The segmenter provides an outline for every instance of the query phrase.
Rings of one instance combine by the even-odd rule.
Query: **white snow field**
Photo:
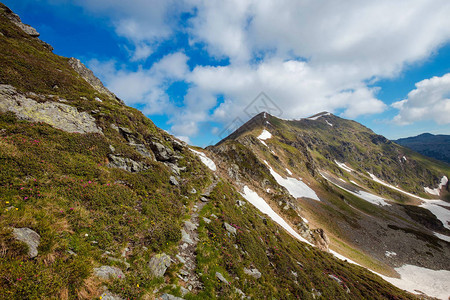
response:
[[[444,300],[449,299],[450,293],[450,271],[444,270],[433,270],[412,265],[402,265],[404,266],[394,269],[400,274],[401,278],[399,279],[380,275],[383,279],[400,288],[419,295],[422,292],[429,296],[435,297]]]
[[[198,155],[203,164],[205,164],[210,170],[215,171],[217,170],[215,163],[202,152],[197,151],[192,149],[189,149],[193,152],[197,155]]]
[[[441,179],[440,183],[437,188],[431,189],[433,188],[425,187],[424,188],[425,192],[438,196],[440,195],[440,191],[444,185],[445,186],[448,182],[448,178],[445,176],[444,175]]]
[[[352,168],[348,167],[345,163],[341,163],[335,160],[334,161],[338,166],[339,167],[350,173],[354,171]]]
[[[370,173],[368,173],[372,178],[375,181],[381,184],[403,193],[409,196],[419,199],[424,202],[419,206],[427,209],[435,215],[443,224],[447,229],[450,229],[450,204],[441,200],[436,200],[426,199],[413,194],[409,193],[391,185],[381,180],[374,175]],[[445,176],[441,180],[441,184],[445,179],[449,180]]]
[[[257,137],[261,142],[263,144],[267,147],[268,147],[266,143],[264,141],[271,138],[272,136],[272,134],[265,129],[264,129],[262,133]]]
[[[385,201],[386,199],[383,198],[374,194],[364,191],[358,190],[360,191],[354,192],[345,188],[344,187],[337,184],[330,180],[325,176],[321,173],[322,177],[341,189],[346,191],[364,200],[376,205],[383,206],[388,206],[392,205]]]
[[[295,178],[290,177],[284,178],[273,170],[269,164],[264,160],[265,164],[269,167],[270,172],[277,182],[277,183],[286,188],[291,195],[295,198],[304,197],[309,198],[320,201],[319,197],[317,195],[314,190],[310,188],[307,184],[302,181]]]
[[[274,221],[284,228],[288,232],[297,239],[310,245],[313,245],[298,234],[285,220],[272,209],[268,203],[255,192],[248,187],[249,186],[244,186],[244,192],[240,194],[249,202],[253,205],[259,210],[263,213],[267,215]]]

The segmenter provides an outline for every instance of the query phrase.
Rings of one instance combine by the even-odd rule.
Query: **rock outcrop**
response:
[[[115,100],[122,104],[124,102],[120,99],[113,93],[106,88],[100,80],[95,76],[93,72],[89,69],[78,59],[72,57],[68,61],[68,62],[73,69],[86,81],[97,91],[100,93],[108,95],[111,99]]]
[[[142,162],[138,162],[133,160],[129,158],[118,156],[120,155],[109,154],[108,157],[110,161],[108,165],[109,167],[118,168],[134,173],[143,171],[149,168],[148,165]]]
[[[164,253],[160,253],[162,254],[157,254],[151,258],[149,264],[148,264],[152,274],[156,277],[163,277],[167,269],[171,264],[171,260],[170,256]]]
[[[94,118],[86,112],[80,112],[74,107],[69,105],[51,101],[48,101],[41,103],[27,97],[19,92],[13,87],[9,85],[0,85],[0,112],[13,112],[20,119],[36,122],[43,122],[61,130],[73,133],[98,133],[102,134],[102,130],[97,126]]]
[[[30,258],[34,258],[38,255],[38,251],[37,249],[40,243],[40,235],[31,229],[29,228],[14,228],[13,231],[13,236],[18,240],[27,244],[28,248],[28,254]]]
[[[116,267],[106,266],[102,266],[98,268],[94,268],[94,274],[98,277],[104,280],[107,280],[111,278],[116,279],[121,279],[125,278],[125,276],[121,269]]]

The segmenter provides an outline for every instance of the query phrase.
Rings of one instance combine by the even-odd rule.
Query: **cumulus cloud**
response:
[[[416,88],[408,93],[408,98],[391,104],[393,107],[399,110],[399,114],[393,118],[396,123],[406,125],[417,121],[428,120],[433,120],[440,124],[450,124],[450,72],[441,77],[431,77],[433,78],[423,80],[415,84]]]
[[[144,69],[140,67],[137,71],[132,71],[128,70],[122,66],[118,66],[115,61],[102,62],[97,60],[91,60],[88,64],[91,69],[97,74],[101,74],[101,78],[110,89],[112,90],[129,105],[134,106],[139,106],[145,114],[165,114],[176,109],[170,100],[166,92],[169,85],[174,82],[182,79],[188,71],[187,62],[188,58],[183,52],[176,52],[165,56],[160,60],[153,64],[150,69]]]
[[[282,0],[278,1],[242,0],[221,1],[215,0],[172,0],[136,1],[100,0],[95,1],[75,0],[89,11],[109,17],[118,35],[125,37],[134,44],[131,61],[143,61],[164,41],[170,40],[177,33],[183,33],[192,45],[206,50],[210,56],[221,59],[226,58],[230,63],[224,66],[196,65],[189,69],[187,65],[188,58],[180,51],[173,56],[169,55],[149,68],[130,71],[107,63],[97,67],[105,79],[107,86],[132,105],[140,104],[148,114],[166,113],[170,116],[171,133],[182,136],[193,136],[199,132],[199,124],[210,121],[220,121],[225,125],[237,117],[243,117],[243,109],[262,91],[266,92],[283,111],[286,118],[300,118],[322,111],[341,112],[344,117],[355,118],[362,115],[384,112],[386,105],[377,98],[378,89],[371,86],[381,78],[393,78],[401,73],[405,66],[425,59],[450,40],[450,2],[446,0],[392,0],[369,1],[351,0],[343,2],[330,0],[317,1]],[[448,111],[448,101],[444,93],[431,103],[428,96],[416,96],[410,93],[407,99],[395,105],[400,111],[395,121],[399,123],[413,122],[417,117],[425,119],[434,114],[441,116]],[[176,107],[166,93],[167,85],[176,80],[184,81],[190,85],[181,105]],[[425,80],[416,87],[425,95],[425,86],[432,84]],[[182,14],[191,14],[188,19],[180,22]],[[433,118],[442,123],[445,117]]]

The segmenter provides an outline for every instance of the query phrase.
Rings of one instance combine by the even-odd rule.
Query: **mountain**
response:
[[[283,120],[263,112],[256,116],[218,144],[207,148],[211,157],[217,163],[219,172],[239,189],[254,192],[267,203],[308,241],[325,250],[329,248],[372,270],[388,275],[397,270],[403,278],[434,270],[450,270],[449,258],[450,252],[450,226],[448,180],[450,168],[394,143],[356,122],[340,118],[330,113],[324,112],[308,118],[297,120]],[[436,278],[442,276],[437,271]]]
[[[424,133],[414,137],[403,138],[392,141],[398,144],[411,149],[424,155],[450,164],[450,135],[435,135],[428,133]]]
[[[416,295],[418,290],[440,297],[445,294],[449,244],[434,236],[433,232],[444,238],[449,231],[434,214],[444,208],[444,201],[426,202],[431,212],[415,205],[419,201],[386,187],[363,174],[366,168],[381,178],[424,197],[439,197],[424,193],[421,187],[435,187],[448,169],[387,141],[357,123],[323,113],[314,120],[284,121],[265,114],[259,115],[239,131],[218,145],[205,150],[187,145],[157,127],[138,110],[128,107],[112,93],[79,60],[53,55],[51,46],[38,39],[39,34],[4,5],[0,6],[0,299],[246,299],[430,299],[424,295]],[[439,269],[444,283],[434,277],[430,290],[422,286],[403,287],[403,269],[395,271],[392,267],[407,261],[407,255],[428,274],[435,275],[428,269]],[[347,189],[357,191],[348,180],[356,180],[369,191],[389,197],[393,212],[369,203],[334,185],[339,179],[346,180]],[[381,250],[363,252],[357,240],[364,232],[381,234],[377,244],[387,243],[386,250],[398,251],[399,260],[389,251],[392,263],[376,256]],[[342,254],[364,263],[368,267],[394,277],[381,277],[365,268],[349,262]],[[444,199],[448,193],[448,183],[438,190],[430,190]],[[398,160],[398,154],[407,157],[408,162]],[[350,167],[358,171],[346,172],[341,169]],[[335,164],[334,158],[347,165]],[[397,170],[402,163],[405,170]],[[289,176],[302,177],[302,181]]]

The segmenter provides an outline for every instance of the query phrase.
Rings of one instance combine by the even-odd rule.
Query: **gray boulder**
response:
[[[245,274],[246,274],[255,278],[255,279],[259,279],[260,278],[262,274],[261,273],[258,269],[254,268],[251,269],[245,268],[243,270]]]
[[[174,154],[173,150],[169,148],[158,142],[153,142],[149,144],[151,145],[150,146],[155,155],[156,159],[159,161],[168,161],[173,160]]]
[[[170,256],[164,253],[160,253],[162,254],[157,254],[151,258],[149,264],[148,264],[152,274],[156,277],[163,277],[167,269],[171,264],[171,260]]]
[[[14,228],[13,231],[13,236],[18,240],[27,244],[28,248],[28,254],[30,258],[34,258],[38,255],[38,251],[37,249],[40,243],[40,238],[41,238],[39,234],[29,228]]]
[[[225,222],[224,225],[226,230],[231,233],[235,235],[236,235],[237,231],[236,232],[236,228]]]
[[[175,177],[174,176],[170,176],[169,180],[170,184],[175,185],[173,186],[178,186],[179,184],[179,183]]]
[[[182,242],[189,244],[194,244],[194,242],[190,236],[185,230],[186,229],[181,229],[182,238]]]
[[[114,279],[121,279],[125,278],[125,276],[121,269],[117,267],[107,266],[105,266],[105,265],[98,268],[94,268],[94,275],[104,280],[107,280],[111,278]]]
[[[225,277],[219,272],[216,272],[215,274],[216,278],[220,280],[222,282],[226,284],[230,284],[229,283]]]

